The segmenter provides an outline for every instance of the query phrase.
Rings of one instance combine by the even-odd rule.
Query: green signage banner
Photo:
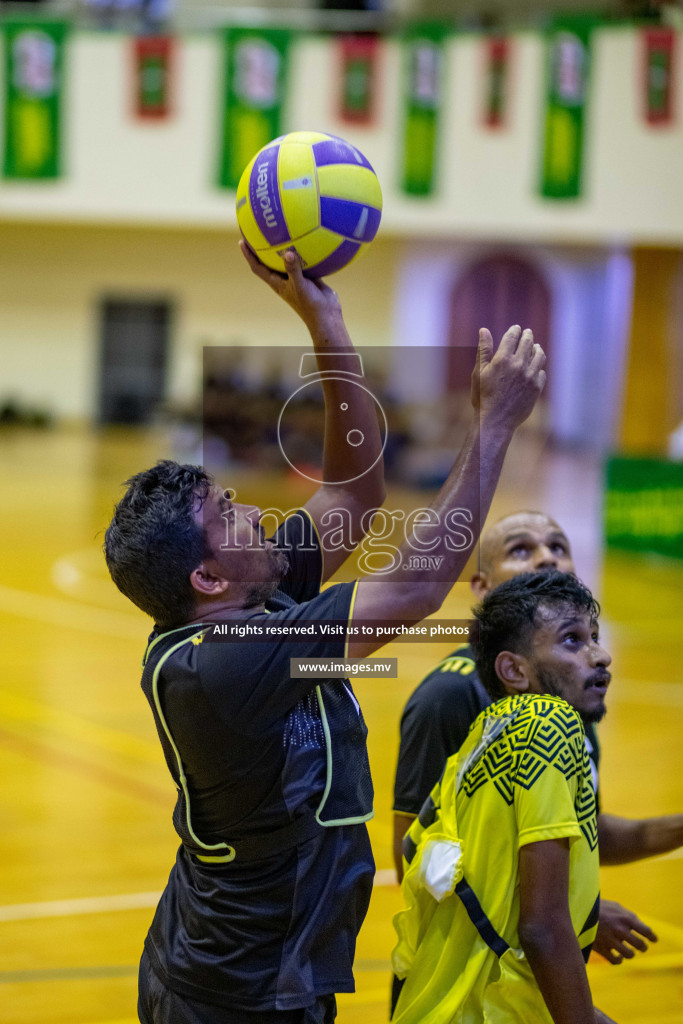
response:
[[[614,457],[607,462],[604,515],[607,546],[640,552],[652,552],[683,559],[683,462],[673,462],[662,459]]]
[[[546,49],[546,78],[542,160],[540,191],[544,197],[563,199],[577,198],[581,195],[587,98],[589,86],[591,58],[591,35],[597,23],[595,18],[565,16],[554,20],[547,36]]]
[[[63,21],[23,19],[19,20],[7,19],[2,24],[5,46],[4,106],[5,110],[3,175],[6,179],[54,179],[61,175],[61,130],[65,43],[69,25]]]
[[[412,25],[402,37],[404,118],[401,159],[401,186],[408,195],[427,196],[434,192],[439,144],[440,112],[443,100],[445,69],[444,41],[448,31],[444,24],[430,22]]]
[[[257,151],[282,133],[282,113],[287,83],[291,32],[283,29],[238,29],[225,30],[225,86],[222,119],[222,137],[219,170],[219,186],[236,189],[243,170]]]

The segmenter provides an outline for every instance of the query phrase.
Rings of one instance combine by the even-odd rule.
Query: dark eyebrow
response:
[[[527,532],[519,532],[506,536],[504,539],[504,546],[511,542],[519,540],[524,540],[531,541],[532,539],[531,535]]]
[[[511,543],[521,541],[525,541],[530,543],[534,543],[534,538],[529,532],[521,531],[507,536],[502,540],[505,548]],[[560,541],[569,549],[570,545],[567,536],[560,530],[551,532],[543,542]]]
[[[561,632],[566,629],[571,627],[575,627],[576,625],[581,623],[581,618],[578,616],[566,619],[557,625],[558,632]]]

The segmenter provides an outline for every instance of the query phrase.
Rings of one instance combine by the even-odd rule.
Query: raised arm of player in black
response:
[[[438,610],[454,582],[458,579],[477,540],[499,478],[506,452],[515,430],[530,414],[545,383],[545,356],[540,346],[534,343],[532,332],[513,325],[505,334],[495,354],[490,332],[482,328],[472,386],[473,418],[465,442],[448,478],[431,506],[431,512],[400,548],[394,568],[389,572],[361,579],[358,584],[353,610],[353,622],[368,619],[385,619],[400,623],[414,622]],[[448,515],[462,509],[472,534],[472,542],[466,546],[455,546],[449,534]],[[349,656],[363,658],[389,641],[373,638],[366,641],[354,640],[349,643]],[[430,568],[414,568],[408,557],[416,551],[426,549],[439,567],[438,580]]]
[[[371,393],[359,383],[356,370],[344,376],[345,356],[354,355],[355,351],[344,321],[340,304],[335,291],[322,281],[305,278],[299,257],[293,252],[286,253],[284,259],[288,272],[285,276],[265,267],[242,241],[241,249],[254,274],[260,278],[296,312],[309,330],[320,371],[336,371],[333,376],[320,377],[325,403],[325,426],[323,452],[323,483],[304,506],[316,525],[323,544],[323,581],[329,579],[368,529],[371,511],[380,507],[385,497],[382,445],[377,415],[377,404]],[[334,546],[326,542],[325,527],[334,513]],[[350,426],[362,443],[352,445],[347,439]]]

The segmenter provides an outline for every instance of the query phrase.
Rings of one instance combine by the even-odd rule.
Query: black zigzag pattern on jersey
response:
[[[597,819],[597,808],[595,792],[592,782],[592,778],[589,755],[584,743],[583,750],[582,775],[579,781],[575,803],[575,807],[578,822],[592,852],[598,844]]]
[[[469,796],[490,780],[508,805],[513,803],[515,784],[529,790],[550,766],[562,772],[569,781],[577,776],[577,794],[575,805],[578,822],[592,851],[597,845],[595,798],[591,780],[589,759],[584,740],[584,733],[579,716],[563,699],[550,696],[525,695],[495,703],[485,711],[486,716],[498,717],[515,713],[515,717],[500,736],[466,774],[461,789]]]

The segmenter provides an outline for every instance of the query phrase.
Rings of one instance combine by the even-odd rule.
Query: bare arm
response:
[[[393,819],[394,824],[393,847],[393,853],[394,863],[399,884],[402,882],[403,874],[403,850],[402,843],[405,835],[416,816],[402,812],[394,812]]]
[[[357,368],[355,378],[343,375],[360,364],[345,325],[340,304],[335,292],[321,280],[311,280],[304,277],[300,260],[294,253],[286,253],[284,259],[289,274],[282,275],[265,267],[242,241],[242,251],[253,272],[294,309],[309,330],[320,372],[332,372],[333,376],[320,377],[325,403],[325,420],[323,454],[323,483],[304,506],[313,519],[323,542],[323,581],[329,579],[359,541],[369,526],[369,512],[381,506],[384,499],[384,482],[382,446],[377,414],[377,404],[369,391],[359,383]],[[325,523],[336,512],[334,523],[335,544],[325,544]],[[350,427],[355,431],[352,444],[348,439]]]
[[[506,332],[495,355],[491,335],[486,329],[481,332],[472,392],[474,416],[463,446],[447,480],[429,509],[425,521],[417,524],[395,555],[391,569],[358,582],[352,620],[385,619],[401,623],[416,622],[437,610],[462,571],[478,537],[498,481],[507,449],[516,427],[529,415],[545,382],[545,357],[540,347],[534,344],[532,331],[513,327]],[[349,645],[349,655],[363,658],[389,641],[374,637],[366,642],[352,641]],[[432,568],[414,567],[409,556],[426,549],[439,568],[437,578]]]
[[[683,846],[683,813],[645,819],[629,819],[602,813],[597,816],[600,859],[601,864],[608,865],[622,864],[668,852]]]
[[[569,887],[569,849],[567,839],[529,843],[520,848],[519,865],[520,903],[519,938],[554,1024],[594,1024],[596,1018],[582,954],[571,922],[568,899]]]

